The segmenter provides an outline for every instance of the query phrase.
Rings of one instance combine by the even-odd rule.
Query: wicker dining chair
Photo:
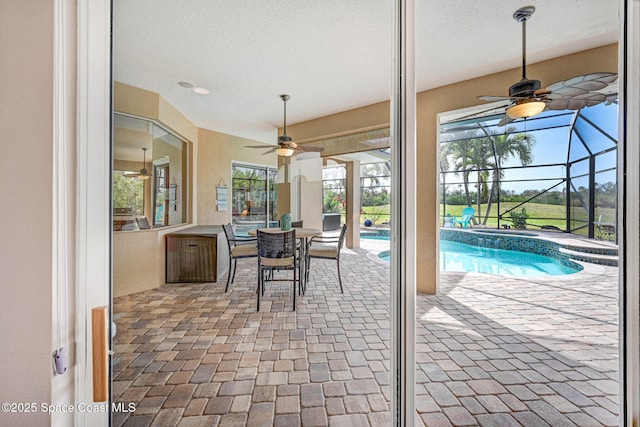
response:
[[[229,272],[225,289],[227,293],[230,282],[232,284],[235,277],[237,259],[242,258],[248,258],[257,257],[257,240],[255,237],[241,238],[236,238],[232,225],[229,223],[222,226],[227,240],[229,252]]]
[[[340,272],[340,252],[344,244],[344,241],[348,228],[347,224],[343,224],[339,237],[331,236],[315,236],[310,239],[307,245],[306,251],[305,268],[305,281],[308,283],[309,272],[310,268],[310,262],[311,258],[324,259],[334,259],[337,263],[337,271],[341,293],[343,293],[343,287]]]
[[[299,279],[297,274],[298,270],[295,229],[278,233],[268,232],[257,230],[258,263],[257,311],[260,311],[260,298],[264,295],[265,273],[283,270],[293,270],[293,310],[296,311],[296,286]],[[272,274],[270,281],[274,280]]]

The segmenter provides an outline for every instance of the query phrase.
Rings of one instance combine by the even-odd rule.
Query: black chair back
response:
[[[257,230],[257,240],[258,254],[259,258],[284,258],[295,257],[296,253],[296,244],[295,229],[280,233],[274,233]]]
[[[232,249],[235,244],[234,242],[235,240],[235,233],[234,233],[232,225],[229,223],[223,225],[223,229],[226,237],[230,253]]]

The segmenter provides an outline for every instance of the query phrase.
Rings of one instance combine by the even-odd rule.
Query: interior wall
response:
[[[197,192],[198,203],[197,212],[198,224],[222,225],[231,222],[232,218],[231,202],[228,203],[228,211],[218,211],[216,205],[216,185],[224,182],[229,188],[229,202],[231,197],[232,173],[232,162],[244,163],[254,165],[277,167],[277,155],[274,153],[263,155],[271,146],[265,144],[265,150],[244,148],[248,145],[259,145],[259,142],[205,129],[199,129],[198,141],[197,172],[198,187]]]
[[[417,93],[418,186],[417,207],[417,245],[420,249],[417,254],[418,277],[417,292],[436,293],[439,277],[438,248],[437,243],[439,239],[439,178],[437,156],[438,126],[436,114],[482,104],[476,97],[483,94],[506,94],[509,86],[521,79],[521,69],[517,68],[507,71]],[[381,128],[389,125],[390,112],[389,101],[368,106],[293,125],[287,127],[288,133],[297,141],[312,141],[337,135],[354,133],[367,129]],[[528,65],[528,76],[541,80],[544,86],[575,76],[595,72],[617,72],[618,68],[617,43],[550,60]]]
[[[3,207],[0,211],[0,227],[3,243],[0,247],[0,299],[2,306],[0,313],[0,336],[3,347],[2,363],[0,367],[0,402],[50,402],[53,376],[51,366],[53,322],[52,267],[52,186],[53,166],[52,139],[53,131],[53,30],[54,16],[53,3],[48,1],[25,2],[3,2],[0,17],[0,49],[6,58],[0,64],[0,127],[3,133],[2,154],[0,158],[0,180],[3,184]],[[0,425],[24,426],[49,425],[51,418],[47,413],[8,413],[1,411]]]

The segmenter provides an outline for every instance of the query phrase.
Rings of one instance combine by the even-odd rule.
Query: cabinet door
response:
[[[166,283],[173,283],[196,282],[216,282],[216,277],[217,239],[207,237],[185,236],[167,236],[166,245]]]

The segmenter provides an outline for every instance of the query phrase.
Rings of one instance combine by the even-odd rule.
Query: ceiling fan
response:
[[[127,177],[136,177],[140,179],[148,179],[150,176],[147,169],[146,168],[146,153],[147,149],[148,148],[144,147],[140,149],[144,150],[143,151],[143,165],[142,170],[141,168],[139,172],[126,172],[124,175]]]
[[[283,134],[279,136],[277,146],[271,148],[263,153],[263,155],[275,152],[277,155],[287,157],[303,152],[320,152],[324,150],[324,147],[305,145],[299,145],[292,141],[291,137],[286,134],[286,104],[290,97],[289,95],[284,94],[280,96],[284,103],[284,117]],[[247,148],[264,149],[265,145],[260,145],[258,146],[244,146]]]
[[[596,105],[605,101],[609,103],[617,100],[617,88],[616,90],[617,73],[602,72],[573,77],[567,80],[555,83],[545,88],[541,87],[541,81],[528,79],[526,75],[526,21],[535,13],[535,7],[527,6],[514,11],[513,18],[522,25],[522,79],[509,87],[509,96],[479,96],[478,99],[485,101],[509,101],[509,104],[487,110],[473,115],[481,114],[506,107],[506,116],[501,120],[500,126],[517,119],[531,117],[541,113],[545,110],[575,110],[585,107]]]

